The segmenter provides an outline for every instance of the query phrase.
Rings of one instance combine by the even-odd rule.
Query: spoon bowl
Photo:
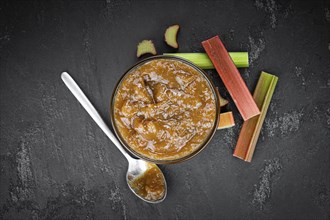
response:
[[[164,200],[167,194],[167,187],[165,178],[162,172],[157,165],[140,159],[136,159],[130,156],[125,150],[110,130],[94,107],[77,84],[73,79],[67,72],[64,72],[60,75],[63,81],[68,88],[76,98],[97,124],[120,151],[125,157],[129,163],[128,170],[126,175],[126,179],[129,187],[136,196],[145,201],[151,203],[158,203]],[[159,188],[157,192],[153,190],[158,188],[154,184],[156,183],[160,186],[163,193],[159,194]],[[155,197],[154,193],[158,193],[159,197]],[[146,196],[145,192],[149,193]]]
[[[126,176],[126,179],[129,187],[136,196],[145,201],[151,203],[159,203],[163,201],[166,197],[167,193],[167,187],[165,178],[162,172],[157,165],[145,161],[140,159],[134,159],[134,160],[130,162]],[[164,189],[162,193],[156,197],[156,199],[147,198],[146,196],[141,195],[136,187],[134,183],[142,177],[143,179],[143,176],[147,176],[146,174],[152,167],[154,171],[157,171],[157,174],[154,173],[153,177],[154,177],[152,181],[148,181],[152,184],[158,176],[158,181],[161,180],[164,187],[162,188]]]

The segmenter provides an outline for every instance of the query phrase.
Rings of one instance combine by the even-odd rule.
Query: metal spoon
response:
[[[143,200],[150,203],[158,203],[164,200],[167,194],[167,187],[165,178],[162,172],[157,165],[140,159],[136,159],[130,156],[121,145],[114,135],[110,130],[94,107],[73,79],[67,72],[62,72],[61,77],[65,84],[89,114],[103,131],[108,137],[115,145],[126,158],[129,164],[128,169],[126,176],[126,180],[130,189],[132,190],[134,194]],[[160,176],[162,180],[164,188],[164,192],[161,198],[154,199],[146,198],[137,191],[132,184],[137,177],[141,178],[146,172],[152,167],[159,171],[158,176]]]

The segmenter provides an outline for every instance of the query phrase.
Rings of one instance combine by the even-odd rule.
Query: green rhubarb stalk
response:
[[[166,55],[179,57],[187,60],[193,63],[199,67],[203,69],[214,69],[214,67],[211,61],[206,53],[165,53],[162,55]],[[229,54],[234,63],[237,68],[240,68],[249,67],[249,65],[248,52],[229,52]]]
[[[257,105],[261,112],[260,115],[254,117],[244,122],[239,135],[235,150],[233,155],[248,162],[251,162],[252,158],[261,129],[269,106],[279,77],[263,72],[262,72],[253,95],[253,97]]]

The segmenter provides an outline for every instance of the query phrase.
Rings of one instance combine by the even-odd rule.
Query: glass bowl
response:
[[[182,162],[192,158],[204,149],[208,144],[214,135],[219,123],[220,117],[220,104],[218,94],[215,89],[217,89],[212,82],[205,72],[194,64],[184,59],[172,56],[160,55],[150,57],[138,62],[127,70],[120,79],[116,85],[113,93],[111,99],[110,110],[110,114],[112,126],[117,137],[122,144],[126,149],[128,151],[136,157],[157,164],[170,164]],[[125,140],[120,133],[116,125],[114,117],[114,104],[116,95],[121,84],[125,78],[127,76],[133,71],[137,68],[148,62],[154,60],[158,59],[165,59],[179,61],[191,67],[201,74],[211,88],[214,98],[216,106],[216,112],[213,126],[211,131],[206,139],[201,143],[199,147],[187,155],[179,158],[171,159],[156,159],[150,158],[137,152],[127,144]]]

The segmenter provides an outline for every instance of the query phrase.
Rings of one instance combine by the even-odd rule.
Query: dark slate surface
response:
[[[68,4],[61,1],[0,1],[0,132],[1,173],[0,202],[0,219],[222,219],[329,219],[330,137],[330,6],[329,1],[238,1],[116,1],[72,1]],[[198,156],[181,164],[161,166],[168,180],[168,197],[163,203],[155,205],[144,203],[132,194],[125,183],[126,161],[118,151],[91,119],[60,80],[60,73],[67,70],[78,82],[109,125],[109,100],[116,83],[126,69],[136,62],[135,52],[137,43],[143,39],[153,39],[159,53],[173,51],[163,43],[163,34],[166,27],[175,23],[182,25],[179,36],[180,52],[192,52],[203,51],[200,42],[215,35],[220,35],[229,51],[250,51],[251,68],[240,70],[251,91],[255,87],[260,71],[264,70],[279,76],[279,82],[257,146],[253,162],[249,164],[232,157],[233,150],[242,121],[232,103],[227,107],[236,113],[237,126],[231,129],[218,131],[209,146]],[[225,96],[230,97],[215,71],[207,71]]]

